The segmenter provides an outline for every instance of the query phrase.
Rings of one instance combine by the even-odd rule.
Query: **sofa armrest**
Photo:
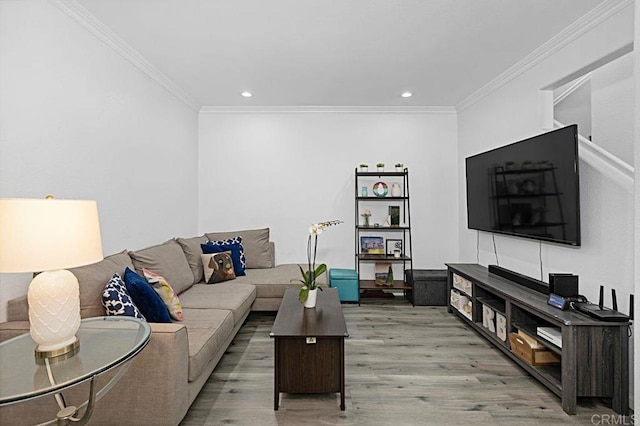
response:
[[[122,424],[139,424],[142,418],[146,424],[163,425],[177,425],[189,408],[188,367],[189,358],[187,329],[183,325],[172,323],[150,323],[152,335],[148,344],[139,355],[135,357],[127,372],[96,406],[92,421],[98,424],[109,424],[113,419],[114,407],[116,407],[120,419],[127,419]]]
[[[27,295],[26,295],[12,299],[7,302],[7,321],[28,321],[28,302]]]
[[[30,327],[29,321],[10,321],[6,322],[0,323],[0,342],[2,342],[26,333],[29,333]]]
[[[275,243],[270,241],[269,244],[270,253],[271,257],[271,268],[274,268],[276,264],[275,259]]]

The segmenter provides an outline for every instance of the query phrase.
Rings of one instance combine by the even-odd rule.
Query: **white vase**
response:
[[[398,183],[394,183],[392,186],[391,191],[391,195],[395,197],[398,197],[402,195],[402,191],[400,186]]]
[[[316,306],[318,288],[309,291],[307,299],[304,303],[304,307],[307,308],[315,308]]]

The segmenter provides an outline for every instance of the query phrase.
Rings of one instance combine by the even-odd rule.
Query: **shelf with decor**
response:
[[[396,257],[393,255],[379,254],[358,254],[358,259],[361,261],[385,261],[390,262],[411,261],[411,258],[409,256],[403,255]]]
[[[386,202],[396,200],[407,200],[408,198],[409,197],[401,196],[387,196],[381,197],[371,196],[367,196],[363,197],[361,196],[356,198],[359,201],[384,201]]]
[[[395,297],[401,291],[403,296],[414,305],[412,286],[405,281],[406,271],[412,271],[412,252],[409,183],[409,175],[407,167],[400,171],[381,171],[363,172],[355,169],[355,264],[359,278],[358,285],[360,301],[368,297]],[[371,271],[368,265],[374,264],[373,272],[374,280],[367,276]],[[375,225],[370,221],[371,211],[378,220]],[[376,236],[376,232],[385,236]]]
[[[356,175],[362,177],[401,177],[405,176],[406,172],[406,168],[402,171],[383,171],[381,172],[377,171],[363,172],[357,170],[359,169],[356,169]]]
[[[360,225],[356,225],[357,228],[361,230],[365,230],[386,231],[397,231],[408,230],[411,228],[408,226],[400,226],[380,227]]]
[[[379,284],[376,284],[375,280],[361,280],[359,285],[361,290],[377,290],[381,289],[392,290],[411,290],[412,288],[411,286],[404,282],[404,280],[394,280],[392,286],[386,285],[381,287]]]

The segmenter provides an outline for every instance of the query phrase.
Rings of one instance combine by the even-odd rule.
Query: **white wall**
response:
[[[629,164],[633,164],[633,133],[634,125],[633,121],[634,111],[633,104],[634,100],[633,95],[634,82],[633,77],[633,68],[634,52],[630,52],[592,72],[591,80],[592,100],[592,130],[593,142],[610,152]]]
[[[470,107],[460,112],[458,117],[460,196],[459,203],[460,261],[476,262],[476,231],[467,230],[464,184],[464,157],[541,133],[540,89],[545,88],[631,42],[633,38],[633,5],[620,12]],[[633,195],[581,160],[580,165],[581,195],[582,247],[576,248],[546,243],[542,243],[543,277],[547,282],[549,272],[571,272],[580,275],[580,291],[591,299],[597,300],[597,289],[600,284],[617,289],[621,311],[628,311],[628,294],[634,292],[633,226],[634,222]],[[539,243],[535,241],[496,235],[496,240],[500,265],[527,275],[540,278]],[[486,265],[495,263],[490,233],[480,233],[480,263]],[[633,143],[627,137],[611,143],[628,144]]]
[[[305,262],[307,230],[311,223],[331,219],[342,219],[346,223],[321,235],[319,242],[318,259],[331,267],[354,267],[354,169],[362,161],[373,167],[379,160],[391,166],[402,161],[409,170],[415,268],[444,268],[443,263],[457,258],[457,207],[456,118],[455,114],[357,113],[340,113],[302,112],[298,113],[200,113],[200,195],[199,232],[267,226],[271,228],[271,240],[276,242],[277,263]],[[375,212],[371,222],[384,222],[383,213],[376,217]]]
[[[47,1],[24,2],[0,2],[0,197],[39,197],[53,193],[58,199],[97,199],[105,255],[127,248],[134,249],[160,242],[177,235],[194,235],[197,227],[197,114]],[[28,275],[0,275],[0,321],[6,320],[6,301],[27,292]]]
[[[579,133],[581,135],[588,138],[592,135],[592,129],[591,120],[592,114],[591,81],[586,81],[577,89],[553,107],[554,119],[562,123],[569,124],[577,124]],[[563,93],[575,80],[562,87],[554,90],[554,98]]]

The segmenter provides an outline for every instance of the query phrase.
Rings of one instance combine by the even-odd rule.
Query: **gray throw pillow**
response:
[[[244,230],[228,232],[214,232],[205,234],[210,241],[230,239],[238,236],[242,236],[242,244],[244,248],[244,253],[246,260],[246,267],[254,269],[265,268],[272,268],[272,256],[270,247],[269,236],[270,232],[269,228],[262,228],[264,229]]]
[[[203,271],[203,266],[201,257],[202,253],[201,245],[207,241],[207,237],[204,235],[198,237],[186,238],[176,238],[176,240],[181,246],[194,277],[194,284],[202,282],[204,280]]]
[[[126,251],[125,251],[105,257],[103,260],[96,263],[75,268],[69,269],[76,277],[79,283],[81,317],[84,318],[101,316],[105,316],[105,309],[102,303],[102,294],[106,283],[110,281],[114,273],[124,277],[124,272],[127,267],[133,268],[132,262]]]
[[[147,269],[163,277],[169,282],[176,293],[179,294],[193,285],[194,277],[181,246],[173,239],[162,244],[135,251],[130,251],[129,254],[139,275],[143,277],[143,269]]]

